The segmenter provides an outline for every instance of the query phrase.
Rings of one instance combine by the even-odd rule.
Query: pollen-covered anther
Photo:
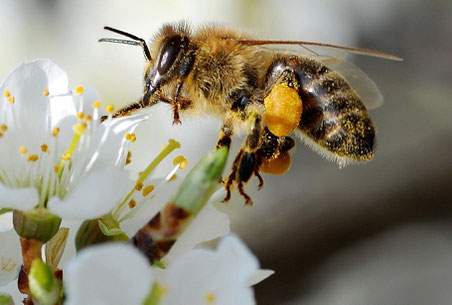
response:
[[[79,119],[83,119],[85,115],[83,112],[78,112],[77,115],[78,120]]]
[[[125,135],[125,139],[130,141],[131,137],[131,134],[130,133],[126,133]]]
[[[12,104],[16,103],[15,102],[15,100],[14,96],[10,96],[8,99],[8,102]]]
[[[27,157],[27,161],[34,162],[36,162],[39,158],[37,154],[29,154]]]
[[[206,304],[214,304],[214,303],[216,299],[216,297],[214,293],[208,293],[205,298]]]
[[[47,88],[43,90],[43,95],[45,96],[49,96],[49,88],[48,90]]]
[[[9,90],[7,88],[4,92],[4,97],[9,98],[11,94]]]
[[[88,122],[92,120],[92,119],[91,115],[87,115],[83,118],[86,119],[84,120]]]
[[[0,124],[0,129],[2,132],[6,132],[8,128],[7,125],[3,124],[1,126]]]
[[[153,185],[149,185],[144,188],[142,193],[144,197],[145,197],[155,189],[155,186]]]
[[[57,136],[59,134],[60,130],[60,128],[58,127],[54,127],[56,128],[53,128],[52,132],[52,136]]]
[[[49,148],[47,144],[42,144],[40,147],[42,152],[49,152]]]
[[[114,109],[114,106],[111,104],[110,104],[106,106],[106,112],[109,114],[113,113]]]
[[[19,153],[21,154],[25,154],[27,152],[27,148],[24,146],[20,146],[19,149]]]
[[[141,191],[144,185],[142,184],[144,183],[138,183],[135,185],[135,189],[138,191]]]
[[[129,202],[128,204],[131,209],[135,207],[137,203],[135,199],[132,198]]]
[[[173,161],[173,165],[175,165],[175,166],[179,164],[179,169],[182,169],[186,167],[188,163],[185,157],[181,155],[177,156]]]
[[[81,95],[83,93],[84,89],[82,86],[77,86],[75,90],[75,92],[77,95]]]
[[[92,105],[92,107],[98,109],[100,106],[100,101],[94,101]]]
[[[130,136],[130,142],[135,142],[136,140],[136,136],[133,132]]]

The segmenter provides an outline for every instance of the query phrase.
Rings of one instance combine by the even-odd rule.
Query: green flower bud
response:
[[[41,305],[54,305],[58,300],[61,294],[61,282],[56,279],[50,267],[40,259],[33,260],[28,279],[30,289],[33,299],[37,300]]]
[[[229,149],[225,146],[224,146],[204,157],[189,173],[179,188],[177,193],[173,198],[171,202],[175,203],[179,207],[195,215],[202,209],[218,185],[227,160]]]
[[[15,230],[20,237],[27,239],[34,239],[45,243],[48,241],[57,233],[61,223],[61,218],[45,209],[38,209],[40,208],[29,211],[24,211],[14,210],[13,215],[13,222]]]
[[[126,242],[129,241],[129,237],[122,231],[119,225],[119,222],[114,219],[111,214],[109,214],[97,219],[87,220],[82,223],[77,232],[75,239],[76,250],[78,251],[87,246],[100,243],[112,241],[122,241]]]

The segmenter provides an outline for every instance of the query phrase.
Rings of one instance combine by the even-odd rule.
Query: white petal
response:
[[[12,214],[13,213],[10,212],[0,215],[0,232],[5,232],[10,230],[13,229],[13,225]]]
[[[65,271],[64,281],[67,292],[67,297],[65,305],[78,305],[82,304],[97,305],[141,305],[151,289],[153,281],[151,273],[151,268],[146,258],[137,250],[130,245],[119,243],[113,244],[105,244],[88,248],[84,250],[70,263]]]
[[[275,271],[266,269],[261,269],[257,271],[248,279],[248,285],[251,286],[252,286],[262,281],[270,276],[275,273]]]
[[[132,188],[134,184],[128,177],[127,173],[121,169],[113,167],[104,168],[90,171],[66,197],[62,200],[57,197],[52,197],[48,202],[48,208],[53,212],[63,218],[82,219],[90,219],[102,216],[110,212],[118,203],[128,190]]]
[[[229,224],[229,218],[227,214],[219,211],[209,202],[201,211],[182,235],[178,239],[169,253],[165,260],[169,262],[178,256],[189,251],[197,245],[203,242],[211,240],[228,234],[230,230]]]
[[[39,198],[38,191],[34,188],[11,188],[7,187],[0,183],[0,208],[9,208],[21,210],[25,211],[31,209],[37,205]]]
[[[16,279],[19,273],[22,262],[21,248],[18,236],[14,230],[10,230],[5,232],[0,232],[0,267],[0,286],[3,286]]]
[[[159,272],[157,281],[168,287],[168,294],[162,300],[161,304],[206,304],[206,298],[209,296],[214,298],[214,304],[255,304],[254,295],[252,288],[250,288],[247,281],[257,270],[258,263],[256,259],[236,236],[232,235],[223,239],[216,251],[201,249],[195,249],[177,258],[169,265],[167,269]]]

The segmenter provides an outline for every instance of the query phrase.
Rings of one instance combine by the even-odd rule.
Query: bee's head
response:
[[[149,49],[144,39],[138,37],[120,30],[109,27],[104,27],[105,29],[133,39],[134,40],[128,40],[108,38],[103,38],[98,41],[118,43],[133,45],[138,45],[142,47],[147,63],[144,75],[145,87],[143,100],[148,101],[151,96],[163,85],[175,77],[180,69],[183,59],[189,48],[189,31],[186,23],[180,23],[176,25],[165,25],[156,36],[152,44],[151,49]]]
[[[146,68],[144,77],[145,85],[145,99],[150,96],[163,85],[177,76],[184,58],[189,48],[189,39],[186,31],[170,26],[165,26],[156,37],[152,45],[151,53],[154,58],[150,60]]]

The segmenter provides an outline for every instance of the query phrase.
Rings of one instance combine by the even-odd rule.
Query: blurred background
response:
[[[299,142],[290,171],[283,176],[264,176],[266,187],[257,193],[257,180],[250,181],[247,188],[256,205],[244,208],[242,199],[236,194],[230,204],[217,206],[231,215],[231,229],[242,237],[259,259],[263,267],[275,270],[275,274],[255,288],[258,304],[447,304],[452,298],[452,60],[452,2],[448,0],[369,0],[319,1],[221,0],[173,1],[3,0],[0,15],[3,41],[0,45],[0,74],[2,78],[20,62],[40,57],[50,58],[66,70],[73,85],[82,84],[98,89],[104,103],[113,103],[119,107],[138,99],[142,91],[142,74],[145,63],[141,50],[135,47],[97,43],[98,38],[114,36],[102,30],[105,25],[119,28],[150,40],[162,23],[186,19],[195,27],[210,22],[244,29],[258,37],[318,41],[382,50],[403,57],[404,62],[395,62],[368,57],[349,58],[375,81],[385,98],[384,105],[370,113],[378,130],[378,146],[375,160],[365,165],[351,166],[340,169]],[[171,137],[182,143],[182,151],[192,166],[215,145],[220,122],[207,118],[197,121],[184,121],[182,126],[172,126],[171,110],[163,105],[145,111],[152,118],[136,132],[138,140],[133,147],[133,170],[139,171]],[[234,150],[239,147],[242,139],[234,138]]]

